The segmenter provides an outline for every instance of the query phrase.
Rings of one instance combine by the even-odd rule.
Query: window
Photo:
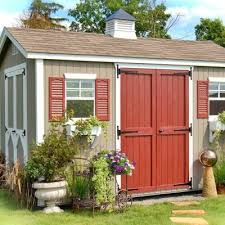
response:
[[[90,116],[94,115],[95,97],[95,80],[87,79],[66,79],[66,100],[67,110],[73,110],[75,114],[75,118],[87,118]]]
[[[210,111],[210,115],[219,115],[217,114],[225,110],[225,82],[210,82],[209,85],[209,101]]]

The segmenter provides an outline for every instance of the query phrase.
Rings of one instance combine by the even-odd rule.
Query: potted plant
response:
[[[106,134],[107,127],[107,123],[105,122],[100,121],[94,116],[90,116],[89,118],[85,119],[80,119],[72,123],[70,118],[69,122],[67,122],[66,127],[68,137],[69,136],[75,136],[84,141],[92,145],[90,146],[93,147],[93,146],[96,141],[96,137],[98,137],[101,135],[102,131]]]
[[[67,124],[67,135],[73,135],[71,134],[82,136],[99,136],[101,133],[103,131],[101,130],[106,128],[106,123],[104,122],[99,121],[95,116],[90,116],[90,117],[86,119],[82,119],[76,120],[72,125],[70,120]]]
[[[74,145],[73,140],[68,140],[64,132],[61,128],[60,124],[55,122],[51,127],[48,133],[44,138],[43,143],[39,144],[35,144],[32,151],[31,156],[27,163],[25,167],[25,173],[28,179],[30,179],[33,183],[33,188],[36,189],[35,196],[37,199],[45,202],[47,206],[44,210],[45,213],[62,212],[62,210],[55,204],[66,196],[67,184],[63,173],[65,168],[74,156],[76,152],[76,148]]]
[[[219,194],[225,194],[225,160],[222,160],[216,164],[214,168],[214,172],[215,180],[217,188],[218,195]]]

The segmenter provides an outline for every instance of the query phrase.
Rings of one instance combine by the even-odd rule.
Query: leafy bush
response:
[[[214,168],[214,172],[215,180],[217,185],[220,184],[224,184],[225,186],[225,161],[220,161],[222,162],[218,162],[215,166]]]
[[[28,161],[27,165],[25,167],[25,171],[26,175],[31,181],[35,181],[41,178],[47,182],[51,182],[61,180],[63,179],[63,171],[65,167],[72,159],[76,152],[76,144],[73,139],[68,140],[62,127],[60,123],[53,122],[51,127],[48,133],[44,138],[43,143],[39,144],[35,144],[31,153],[31,157]]]

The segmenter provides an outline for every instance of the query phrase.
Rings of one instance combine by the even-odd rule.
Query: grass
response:
[[[106,225],[104,224],[116,225],[172,225],[169,219],[172,209],[178,209],[178,207],[174,207],[169,203],[152,205],[150,206],[134,206],[124,213],[95,213],[94,218],[90,212],[82,212],[74,214],[69,210],[62,214],[54,214],[48,215],[44,214],[40,211],[32,212],[28,210],[19,208],[6,191],[0,190],[0,225],[69,225]],[[225,225],[225,197],[220,197],[217,199],[212,199],[206,200],[201,202],[201,205],[193,207],[190,209],[199,208],[203,209],[208,213],[205,217],[210,225]]]

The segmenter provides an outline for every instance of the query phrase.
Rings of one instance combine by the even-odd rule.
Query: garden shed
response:
[[[102,148],[113,149],[120,149],[136,162],[136,169],[133,176],[128,178],[128,189],[136,193],[149,193],[170,191],[174,192],[181,191],[197,190],[201,188],[202,169],[198,160],[199,152],[209,144],[209,132],[208,125],[211,120],[217,121],[217,114],[225,109],[225,49],[209,41],[195,41],[137,38],[135,32],[135,18],[120,9],[106,20],[106,34],[101,34],[46,30],[14,28],[4,28],[1,38],[0,50],[1,130],[1,150],[5,154],[7,162],[11,163],[18,159],[25,162],[29,156],[29,146],[34,142],[42,142],[43,136],[47,131],[51,120],[63,115],[66,109],[74,109],[76,113],[76,118],[86,118],[91,115],[97,116],[100,120],[109,122],[107,142],[102,135],[99,143]],[[125,179],[120,182],[125,186]]]

